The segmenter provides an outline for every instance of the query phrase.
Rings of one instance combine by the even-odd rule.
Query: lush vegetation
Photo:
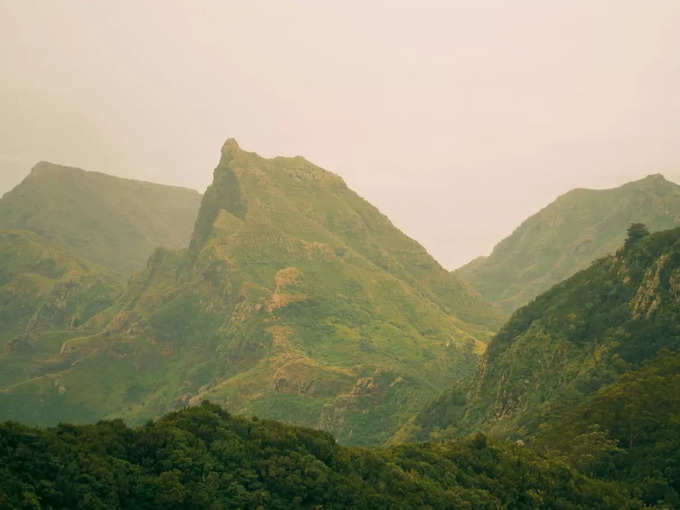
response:
[[[585,477],[563,463],[542,457],[523,447],[495,442],[479,434],[474,439],[366,450],[339,446],[329,434],[269,421],[233,417],[215,405],[204,403],[131,430],[120,419],[83,426],[64,425],[42,430],[13,423],[0,424],[0,506],[7,508],[133,509],[322,508],[397,509],[401,508],[500,509],[546,508],[555,509],[609,509],[644,508],[623,485],[598,481]]]
[[[480,400],[469,414],[472,420],[493,416],[499,428],[532,431],[548,416],[615,381],[617,377],[654,357],[661,348],[680,349],[680,303],[678,289],[680,270],[680,228],[639,238],[618,252],[595,263],[588,269],[557,286],[517,312],[496,337],[488,349],[484,376],[479,385]]]
[[[501,438],[518,439],[543,451],[552,458],[559,458],[590,476],[623,484],[646,504],[672,508],[680,506],[680,300],[680,228],[651,234],[643,224],[632,224],[623,247],[616,254],[600,260],[517,311],[488,346],[477,383],[466,388],[454,387],[429,404],[395,435],[393,442],[449,438],[480,430]]]
[[[155,230],[155,221],[180,222],[191,206],[185,192],[42,164],[0,203],[0,221],[24,225],[52,239],[24,230],[0,230],[0,418],[15,420],[0,425],[0,508],[673,508],[680,504],[680,228],[651,234],[644,223],[629,224],[624,246],[519,308],[486,346],[504,315],[441,266],[340,179],[300,158],[264,159],[227,140],[212,184],[203,199],[191,239]],[[640,199],[663,204],[678,197],[675,186],[653,177],[600,195],[603,204],[613,192],[623,206],[606,219],[616,225]],[[161,236],[166,244],[185,242],[185,250],[155,249],[145,266],[121,289],[120,273]],[[598,241],[581,253],[595,253],[612,240],[586,229]],[[391,439],[392,446],[369,450],[338,445],[331,433],[343,444],[376,445]],[[105,418],[94,425],[65,425],[40,430],[21,424],[88,423]],[[106,268],[72,255],[81,249],[106,263]],[[87,213],[101,199],[106,218]],[[133,225],[121,213],[149,216]],[[235,417],[207,399],[233,411],[261,418]],[[156,208],[175,193],[179,202]],[[276,419],[312,428],[301,428],[260,418]],[[664,222],[671,203],[654,220]],[[33,207],[38,199],[46,202],[44,212]],[[541,280],[531,280],[518,297]],[[153,422],[145,420],[182,408]]]
[[[20,229],[34,232],[51,243],[66,249],[81,259],[89,260],[113,270],[124,278],[143,267],[154,249],[159,246],[175,249],[185,248],[188,244],[202,196],[194,190],[118,178],[103,174],[42,162],[37,164],[23,181],[0,199],[0,229]]]
[[[644,362],[640,368],[624,374],[614,383],[603,388],[575,406],[565,409],[541,426],[531,443],[552,457],[561,457],[587,475],[609,480],[614,480],[627,484],[638,497],[649,505],[663,502],[669,508],[680,508],[680,352],[662,351],[654,359]]]
[[[591,267],[556,286],[516,312],[491,342],[486,353],[478,381],[462,398],[458,393],[455,399],[446,395],[427,407],[428,411],[415,418],[404,437],[421,439],[465,433],[482,427],[502,436],[525,437],[536,431],[541,424],[583,400],[605,386],[616,382],[621,375],[637,368],[645,361],[654,358],[661,349],[680,349],[680,228],[649,235],[645,230],[634,226],[624,247],[615,254],[595,262]],[[455,411],[457,418],[452,421],[445,418]]]
[[[61,420],[83,423],[102,418],[123,417],[135,424],[207,398],[233,411],[328,430],[346,444],[371,445],[383,442],[444,387],[455,386],[473,376],[486,343],[504,316],[432,259],[424,248],[394,227],[384,215],[346,187],[342,179],[298,157],[266,159],[240,149],[234,140],[228,140],[200,210],[191,244],[186,251],[157,250],[149,259],[146,269],[133,277],[117,303],[88,320],[87,329],[61,341],[61,349],[26,379],[0,390],[0,417],[35,424],[54,424]]]
[[[643,222],[653,231],[677,227],[680,223],[680,186],[667,181],[660,175],[653,175],[639,181],[629,183],[615,189],[603,190],[576,189],[560,197],[551,204],[524,222],[512,234],[497,245],[490,256],[478,258],[455,272],[460,278],[468,282],[488,300],[497,304],[510,313],[559,282],[588,267],[595,259],[613,253],[624,241],[626,229],[631,222]]]
[[[78,260],[63,249],[51,245],[32,232],[20,231],[0,231],[0,387],[8,386],[39,374],[41,365],[59,352],[63,341],[79,331],[92,317],[113,304],[121,289],[116,279],[107,271],[91,263]]]

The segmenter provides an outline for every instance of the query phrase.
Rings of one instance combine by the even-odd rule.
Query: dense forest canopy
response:
[[[171,509],[288,509],[292,508],[327,509],[392,509],[425,508],[452,509],[546,508],[563,509],[643,509],[643,504],[623,485],[588,478],[559,460],[550,460],[520,446],[495,442],[480,434],[473,439],[368,450],[339,446],[329,434],[270,421],[234,417],[215,405],[204,403],[131,430],[120,419],[82,426],[64,425],[40,430],[13,423],[0,424],[0,504],[3,508],[138,509],[164,508]]]

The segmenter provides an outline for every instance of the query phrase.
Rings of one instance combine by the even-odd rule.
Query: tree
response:
[[[624,244],[624,248],[628,248],[634,245],[641,239],[648,235],[649,235],[649,231],[645,224],[641,223],[633,223],[628,227],[627,232],[628,236]]]

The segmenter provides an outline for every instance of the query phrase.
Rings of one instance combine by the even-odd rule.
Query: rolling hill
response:
[[[480,257],[455,271],[460,278],[469,283],[485,298],[510,313],[559,282],[587,267],[597,258],[613,253],[623,242],[627,225],[637,222],[645,223],[652,232],[680,226],[680,186],[666,180],[658,173],[613,189],[598,190],[576,189],[565,194],[521,224],[510,236],[499,243],[488,257]]]
[[[188,245],[202,195],[193,190],[125,179],[79,169],[42,162],[37,164],[23,181],[0,199],[0,230],[18,229],[35,232],[48,242],[66,249],[81,259],[86,259],[111,269],[124,278],[144,267],[146,261],[156,247],[161,246],[172,249],[181,249]]]

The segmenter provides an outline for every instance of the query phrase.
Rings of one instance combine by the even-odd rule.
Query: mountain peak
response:
[[[649,175],[642,179],[642,182],[653,184],[665,184],[669,182],[661,173],[655,173]]]
[[[231,137],[224,142],[221,151],[222,157],[230,161],[236,154],[243,152],[241,148],[235,138]]]
[[[46,161],[40,161],[35,164],[31,170],[31,174],[36,175],[44,174],[48,172],[53,173],[75,172],[79,171],[84,172],[83,170],[71,167],[60,165]]]
[[[666,179],[662,174],[657,172],[657,173],[650,174],[645,177],[638,180],[627,183],[622,186],[623,189],[632,188],[646,190],[659,190],[674,189],[678,186],[676,184]]]
[[[224,142],[222,150],[224,151],[231,150],[241,150],[239,145],[237,141],[234,137],[230,137]]]

